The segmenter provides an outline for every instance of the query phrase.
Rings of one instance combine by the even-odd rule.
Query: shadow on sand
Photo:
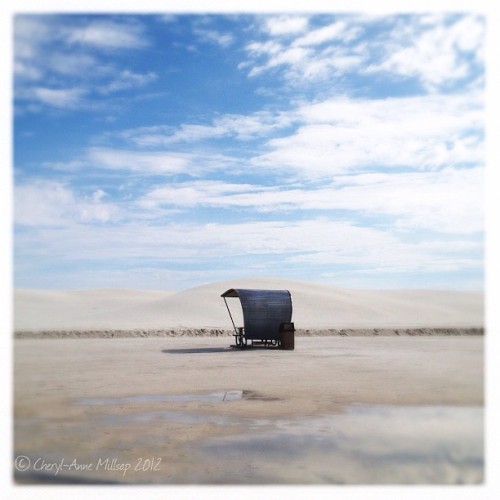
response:
[[[192,348],[170,349],[164,349],[160,352],[170,354],[179,354],[208,353],[231,352],[236,352],[240,350],[229,347],[224,348],[214,347],[209,348]]]
[[[233,345],[226,347],[218,347],[196,348],[165,349],[160,352],[170,354],[186,354],[209,353],[219,353],[236,352],[240,352],[265,349],[266,350],[281,350],[278,346],[265,345],[261,344],[249,344],[243,347],[240,347]]]

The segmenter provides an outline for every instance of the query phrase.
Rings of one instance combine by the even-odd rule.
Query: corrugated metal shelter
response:
[[[292,300],[290,292],[286,290],[239,289],[229,289],[220,296],[223,297],[234,327],[236,340],[238,346],[246,345],[246,340],[269,342],[274,345],[278,344],[280,340],[280,330],[283,324],[291,322],[292,314]],[[232,315],[226,300],[227,297],[237,297],[240,301],[243,313],[243,327],[237,328],[234,323]]]

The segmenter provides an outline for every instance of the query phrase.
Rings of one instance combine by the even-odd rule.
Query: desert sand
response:
[[[433,291],[355,291],[300,282],[260,279],[210,284],[182,292],[115,290],[64,291],[58,292],[20,290],[16,293],[14,357],[14,475],[16,483],[163,484],[478,484],[484,480],[483,379],[483,299],[480,293]],[[293,294],[295,323],[300,332],[293,351],[258,347],[241,350],[231,348],[230,321],[220,294],[229,288],[288,288]],[[235,299],[231,309],[237,310],[240,304]]]
[[[15,474],[18,482],[213,484],[427,484],[480,483],[483,479],[483,337],[433,337],[316,337],[296,339],[295,351],[258,348],[243,350],[231,349],[227,338],[99,339],[24,339],[15,341],[15,457],[23,457]],[[110,465],[112,460],[117,464],[130,464],[128,471]],[[40,468],[63,464],[62,470]],[[88,465],[92,470],[77,469]]]
[[[406,328],[475,328],[484,326],[483,296],[482,292],[467,292],[424,290],[354,290],[306,282],[268,278],[254,278],[214,283],[179,292],[132,290],[89,290],[71,291],[15,290],[14,329],[19,332],[62,331],[143,331],[220,330],[229,332],[232,327],[224,302],[220,295],[229,288],[290,289],[293,302],[293,320],[297,329],[302,330],[354,329],[358,330],[378,328],[394,329]],[[241,310],[238,299],[227,299],[236,320],[241,322]]]

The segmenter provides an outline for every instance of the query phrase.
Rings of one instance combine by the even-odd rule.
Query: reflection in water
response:
[[[226,391],[192,394],[162,395],[138,395],[123,397],[109,397],[81,398],[76,400],[76,404],[94,406],[122,406],[147,403],[222,403],[241,400],[275,401],[279,398],[267,396],[254,391],[246,390],[231,390]],[[258,425],[259,421],[219,415],[209,415],[201,413],[162,409],[136,412],[129,412],[117,414],[106,414],[101,417],[101,421],[106,424],[125,424],[134,423],[138,424],[166,420],[188,423],[212,423],[218,425]]]
[[[136,412],[123,414],[109,415],[103,416],[100,421],[105,424],[111,425],[130,424],[139,424],[157,422],[162,420],[166,420],[180,422],[187,424],[195,424],[210,423],[218,425],[238,425],[238,419],[226,416],[212,415],[208,415],[190,412],[166,410],[150,410],[148,411]]]
[[[145,435],[152,439],[151,449],[161,455],[162,451],[153,448],[163,441],[164,435],[151,433],[154,422],[171,421],[194,425],[212,424],[218,426],[217,436],[207,436],[182,446],[187,468],[171,481],[213,484],[472,484],[483,482],[484,455],[483,408],[460,406],[392,406],[355,404],[346,408],[344,412],[330,415],[284,418],[255,418],[224,412],[226,402],[245,400],[275,400],[265,395],[245,390],[233,390],[195,394],[165,395],[140,395],[117,398],[91,398],[77,400],[78,404],[101,406],[103,411],[97,418],[96,424],[103,423],[109,428],[118,428],[125,424],[144,426]],[[137,411],[133,404],[167,403],[166,407]],[[215,403],[210,408],[211,414],[184,403]],[[129,407],[115,415],[109,413],[108,408],[115,405]],[[168,403],[182,403],[182,407],[168,407]]]
[[[96,406],[123,405],[131,404],[164,402],[169,403],[187,403],[191,402],[208,403],[226,402],[235,401],[243,399],[248,400],[275,401],[279,400],[279,398],[263,395],[255,391],[247,390],[230,390],[228,391],[221,391],[205,393],[191,394],[157,395],[148,394],[122,397],[109,397],[81,398],[75,401],[78,404]]]
[[[349,410],[342,414],[305,419],[287,419],[276,422],[275,429],[264,432],[249,431],[236,436],[210,438],[205,441],[203,448],[205,453],[214,454],[229,464],[237,459],[240,469],[252,469],[252,482],[277,483],[421,484],[480,483],[483,479],[483,409],[475,407],[410,407],[353,405]],[[229,469],[224,482],[232,482],[231,473]],[[235,482],[244,482],[245,476],[240,474]]]
[[[110,397],[82,398],[76,401],[78,404],[89,405],[123,405],[141,403],[154,403],[158,402],[179,403],[198,402],[205,403],[231,401],[242,399],[245,391],[239,390],[234,390],[230,391],[224,391],[196,394],[153,395],[149,394],[124,397]]]

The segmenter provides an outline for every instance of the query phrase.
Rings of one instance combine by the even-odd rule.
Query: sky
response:
[[[485,48],[486,18],[475,13],[280,13],[272,14],[17,14],[13,23],[13,119],[14,287],[47,289],[132,288],[179,290],[207,283],[250,276],[264,276],[311,281],[351,288],[415,288],[481,290],[484,285]]]

